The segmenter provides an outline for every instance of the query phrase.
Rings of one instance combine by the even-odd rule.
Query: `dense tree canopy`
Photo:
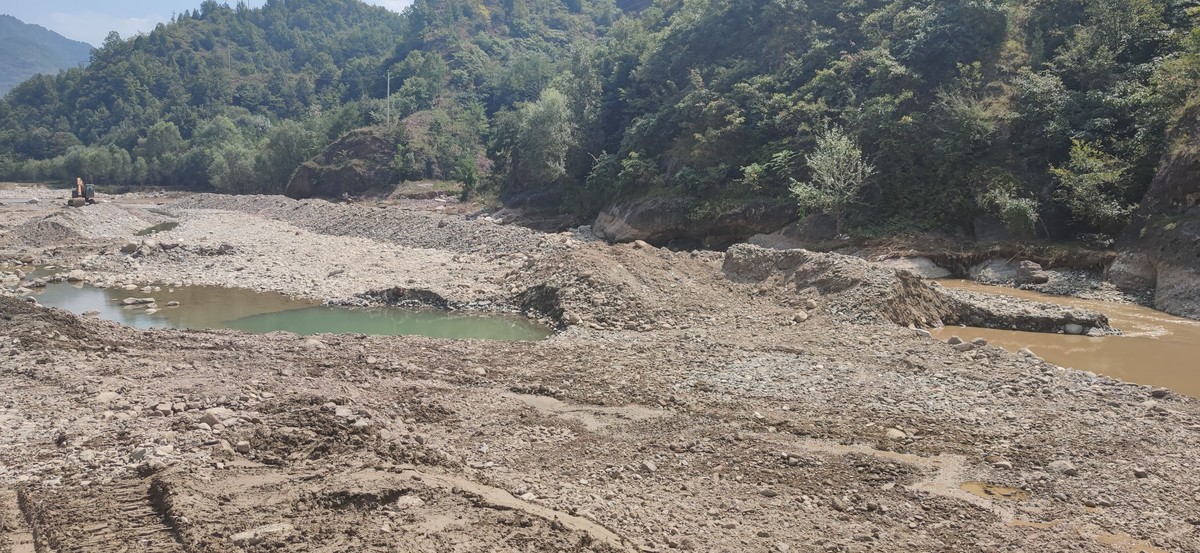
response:
[[[1060,236],[1076,231],[1116,232],[1145,189],[1167,148],[1164,129],[1196,93],[1200,66],[1196,0],[661,0],[619,8],[609,0],[417,0],[402,16],[352,0],[270,0],[259,10],[208,1],[148,34],[126,39],[111,35],[86,68],[29,79],[0,101],[0,173],[7,178],[72,179],[77,172],[101,183],[182,185],[236,192],[281,190],[296,166],[348,130],[371,125],[398,127],[394,171],[404,178],[455,179],[500,192],[554,189],[565,199],[564,208],[591,212],[611,202],[650,194],[686,197],[702,208],[763,198],[790,202],[792,183],[815,182],[809,159],[823,130],[837,127],[875,169],[845,216],[850,227],[863,231],[914,228],[954,229],[987,213],[1028,235],[1037,226]]]

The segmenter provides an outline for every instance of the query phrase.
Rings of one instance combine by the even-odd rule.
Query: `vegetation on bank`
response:
[[[1166,130],[1200,84],[1200,39],[1196,0],[809,0],[666,0],[618,5],[609,0],[419,0],[402,15],[352,0],[270,0],[260,10],[209,1],[147,34],[125,40],[112,34],[86,68],[30,79],[0,101],[0,177],[12,179],[65,179],[81,173],[93,181],[187,186],[233,192],[281,192],[295,168],[351,129],[376,126],[397,142],[392,170],[402,178],[462,180],[470,193],[487,187],[504,195],[551,193],[564,209],[591,213],[613,202],[652,195],[691,197],[698,212],[752,198],[791,201],[797,184],[822,182],[814,167],[823,131],[838,128],[870,170],[853,197],[836,204],[810,193],[808,209],[835,206],[849,226],[956,230],[987,213],[1023,234],[1116,233],[1128,220],[1166,150]]]

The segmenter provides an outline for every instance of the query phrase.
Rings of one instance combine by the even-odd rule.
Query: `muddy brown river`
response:
[[[1179,393],[1200,397],[1200,322],[1177,317],[1137,305],[1121,304],[1050,295],[1010,288],[985,285],[965,280],[939,280],[943,286],[985,293],[1007,295],[1025,299],[1088,309],[1107,314],[1113,327],[1122,331],[1123,335],[1097,338],[1056,334],[1010,331],[952,326],[932,331],[934,336],[944,340],[956,335],[966,340],[983,337],[991,344],[1014,352],[1026,347],[1050,363],[1079,370],[1084,370],[1135,383],[1165,387]]]

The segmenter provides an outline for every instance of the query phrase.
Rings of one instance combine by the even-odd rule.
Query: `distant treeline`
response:
[[[112,34],[86,67],[26,81],[0,102],[0,175],[9,179],[72,179],[77,173],[97,182],[191,186],[234,192],[280,192],[297,166],[352,128],[389,125],[386,75],[390,72],[395,171],[405,178],[457,179],[499,193],[555,191],[565,210],[592,212],[615,201],[652,195],[690,197],[696,218],[754,198],[790,200],[789,187],[809,177],[805,158],[824,129],[843,128],[876,169],[847,221],[862,232],[957,228],[983,214],[998,216],[1017,232],[1032,232],[1039,219],[1078,231],[1118,232],[1167,151],[1166,131],[1182,108],[1194,101],[1200,75],[1200,45],[1194,0],[809,0],[672,0],[614,3],[610,0],[419,0],[402,15],[351,0],[270,0],[259,10],[207,2],[149,33],[126,40]]]

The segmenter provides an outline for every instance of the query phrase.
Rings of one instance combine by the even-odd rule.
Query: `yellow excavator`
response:
[[[95,204],[95,194],[94,185],[89,183],[85,184],[82,178],[77,178],[76,186],[72,193],[72,197],[68,202],[68,206],[75,207],[80,207],[91,204]]]

